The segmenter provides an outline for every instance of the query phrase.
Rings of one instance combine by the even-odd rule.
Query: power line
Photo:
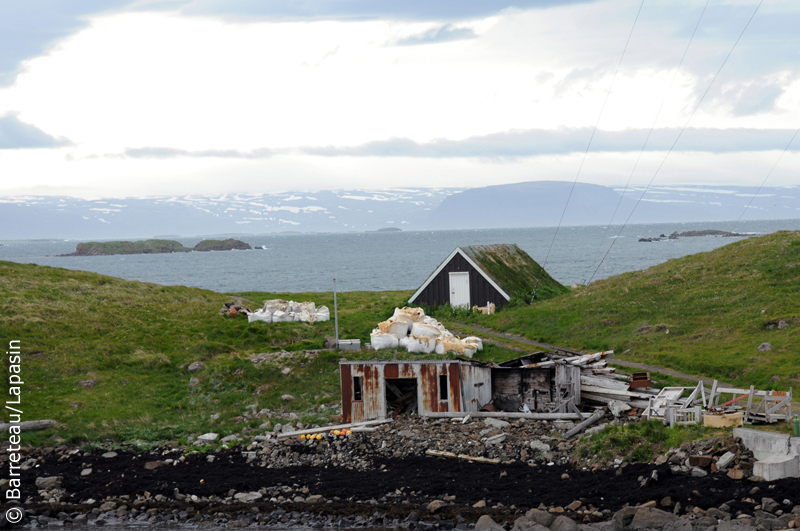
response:
[[[589,283],[598,272],[604,261],[610,252],[619,236],[629,221],[666,161],[704,99],[723,68],[732,54],[743,35],[758,11],[764,0],[761,0],[750,17],[717,71],[703,94],[697,103],[689,117],[664,157],[650,180],[617,234],[617,238],[614,239],[589,280]]]
[[[756,191],[750,199],[740,215],[734,223],[732,229],[739,223],[749,207],[750,207],[753,201],[760,191],[779,163],[782,158],[793,142],[795,138],[800,132],[800,128],[798,128],[774,164],[761,183]]]
[[[627,49],[640,14],[645,0],[642,0],[639,7],[635,18],[616,68],[600,111],[576,175],[575,179],[572,184],[567,200],[561,215],[552,240],[545,258],[542,268],[545,269],[559,230],[562,223],[573,192],[590,148],[601,119]],[[533,290],[531,299],[535,298],[535,294],[539,283],[537,278],[537,283]]]
[[[673,85],[681,68],[710,0],[706,0],[706,2],[676,69],[660,106],[629,176],[624,189],[615,208],[605,232],[600,240],[595,258],[593,262],[597,260],[600,255],[602,246],[606,240],[612,224],[627,191],[633,176],[636,170],[653,131],[671,91]],[[589,280],[583,283],[588,284]]]

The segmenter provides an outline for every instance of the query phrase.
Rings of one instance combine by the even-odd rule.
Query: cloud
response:
[[[189,158],[223,158],[256,159],[267,158],[277,153],[276,151],[268,148],[261,148],[245,152],[236,150],[217,150],[213,149],[192,151],[188,150],[166,147],[144,147],[140,148],[128,148],[118,155],[110,155],[110,157],[115,158],[152,159],[164,159],[188,157]]]
[[[456,21],[487,17],[510,7],[522,9],[538,9],[575,4],[591,3],[598,0],[435,0],[410,0],[406,1],[386,0],[310,0],[291,2],[267,2],[260,0],[193,0],[185,3],[181,10],[182,14],[227,16],[242,19],[257,17],[271,19],[305,19],[370,20],[375,19]]]
[[[46,133],[40,129],[32,125],[22,122],[14,114],[11,114],[0,117],[0,149],[50,148],[72,145],[71,141],[62,137],[56,138]]]
[[[471,28],[461,28],[448,24],[434,28],[422,33],[408,37],[397,42],[398,45],[415,45],[436,43],[475,38],[477,36]]]
[[[535,130],[513,131],[473,137],[462,140],[436,140],[425,143],[418,143],[408,139],[400,138],[371,142],[351,147],[308,147],[301,149],[306,154],[332,157],[336,156],[448,157],[507,158],[582,152],[586,149],[593,128],[580,128],[562,128],[555,130]],[[782,150],[793,134],[793,130],[774,129],[766,130],[738,128],[734,129],[688,128],[683,134],[675,149],[679,151],[690,151],[720,153],[775,150]],[[592,142],[590,152],[640,152],[648,131],[644,129],[627,129],[620,131],[597,131]],[[676,128],[654,129],[646,148],[647,151],[667,151],[681,131]],[[800,151],[800,141],[791,148]]]
[[[164,147],[129,148],[122,153],[110,157],[160,159],[184,157],[209,158],[263,159],[282,154],[299,154],[326,157],[394,157],[419,158],[513,158],[546,155],[578,153],[585,151],[593,128],[580,128],[562,128],[555,130],[536,130],[513,131],[473,137],[461,140],[442,139],[421,143],[405,138],[395,138],[369,142],[355,146],[305,146],[283,149],[262,148],[249,151],[225,150],[201,150],[193,151]],[[722,153],[783,150],[795,131],[780,129],[731,129],[689,128],[684,132],[676,146],[675,151]],[[647,129],[627,129],[620,131],[596,131],[590,152],[639,152],[648,133]],[[679,128],[665,128],[653,130],[645,151],[668,151],[680,132]],[[795,142],[791,150],[800,152],[800,142]]]
[[[79,2],[54,2],[43,0],[27,0],[19,2],[13,1],[0,2],[0,85],[6,85],[13,82],[21,62],[45,53],[50,45],[59,39],[65,37],[86,26],[87,22],[83,17],[98,12],[113,10],[129,4],[132,0],[83,0]]]
[[[764,84],[754,83],[741,90],[736,99],[732,110],[734,115],[739,116],[745,116],[774,110],[776,101],[783,93],[784,89],[774,84]]]

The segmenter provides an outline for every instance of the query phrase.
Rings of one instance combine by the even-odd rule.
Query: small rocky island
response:
[[[662,234],[658,237],[639,238],[638,242],[651,242],[675,239],[686,237],[699,237],[704,236],[727,237],[744,237],[751,236],[750,234],[746,234],[717,230],[692,230],[690,231],[679,232],[675,231],[669,235]]]
[[[230,238],[223,240],[203,240],[193,247],[186,247],[180,243],[173,240],[153,239],[141,241],[115,241],[78,243],[75,253],[65,254],[59,256],[96,256],[130,254],[147,254],[204,251],[243,250],[253,249],[250,245],[239,240]]]

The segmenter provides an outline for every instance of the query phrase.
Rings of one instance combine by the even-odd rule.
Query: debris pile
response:
[[[286,301],[282,299],[266,300],[262,309],[247,314],[249,322],[261,321],[266,323],[279,322],[291,322],[298,321],[311,323],[330,320],[330,310],[325,306],[316,307],[314,302],[304,302]]]
[[[471,358],[478,351],[484,349],[480,338],[472,336],[461,339],[450,332],[438,321],[430,316],[426,316],[421,308],[396,308],[392,317],[378,325],[370,335],[372,348],[376,350],[401,347],[412,353],[434,353],[442,355],[451,352]]]

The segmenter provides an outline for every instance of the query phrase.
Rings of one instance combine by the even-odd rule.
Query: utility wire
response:
[[[624,47],[610,84],[602,106],[577,172],[575,179],[572,184],[567,200],[561,215],[552,240],[545,258],[542,268],[545,269],[555,241],[580,174],[586,159],[606,106],[612,89],[635,28],[645,0],[642,0],[639,7],[634,21],[628,36]],[[537,277],[537,281],[531,296],[531,302],[535,298],[536,290],[540,281]]]
[[[605,232],[601,238],[597,250],[593,264],[600,256],[601,250],[603,245],[606,240],[612,224],[626,193],[650,138],[670,93],[673,85],[681,68],[710,0],[706,0],[705,4],[677,67],[673,75],[667,90],[649,131],[629,176],[624,189],[615,208]],[[589,280],[583,283],[588,284]]]
[[[735,228],[738,223],[740,222],[755,198],[759,193],[768,179],[771,175],[786,152],[800,131],[800,128],[798,128],[772,167],[763,180],[760,185],[747,204],[740,215],[734,223],[732,228]]]
[[[643,192],[639,198],[617,234],[617,238],[614,239],[589,280],[590,283],[597,273],[610,252],[619,236],[631,218],[666,161],[704,99],[707,95],[711,87],[733,52],[735,48],[758,11],[764,0],[761,0],[750,17],[717,71],[703,94],[697,103],[689,117],[656,170]]]

